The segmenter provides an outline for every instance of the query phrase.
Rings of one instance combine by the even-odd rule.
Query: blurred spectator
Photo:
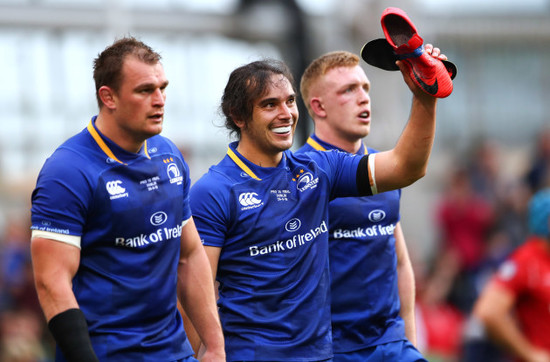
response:
[[[522,243],[526,236],[525,217],[527,203],[530,193],[524,182],[518,176],[506,179],[502,173],[503,167],[500,157],[501,148],[494,140],[482,139],[473,147],[474,151],[463,167],[458,166],[452,171],[435,212],[440,241],[438,258],[443,261],[435,264],[434,274],[440,279],[445,280],[447,285],[442,289],[447,291],[446,300],[450,305],[459,309],[464,316],[462,334],[460,341],[460,360],[465,361],[505,362],[510,360],[494,342],[488,339],[480,322],[472,313],[472,308],[479,294],[498,267],[509,255],[513,249]],[[447,312],[451,308],[446,306]]]
[[[7,222],[3,233],[0,237],[0,287],[0,309],[19,308],[27,308],[41,314],[41,312],[34,286],[34,282],[32,274],[32,266],[30,256],[30,225],[28,222],[29,218],[24,215],[18,215],[9,218]]]
[[[460,168],[452,172],[447,186],[436,210],[436,218],[441,240],[441,251],[446,254],[450,254],[449,258],[456,258],[459,272],[474,270],[481,262],[485,254],[485,240],[494,220],[494,212],[492,204],[476,194],[472,187],[468,172],[465,168]]]
[[[0,362],[43,362],[51,360],[53,344],[49,335],[43,315],[39,306],[37,295],[35,290],[30,253],[30,216],[17,214],[9,217],[0,233]]]
[[[489,139],[479,139],[473,148],[473,153],[469,158],[469,162],[467,168],[472,188],[475,193],[492,203],[497,203],[501,193],[500,188],[502,181],[500,158],[501,149],[499,145],[496,141]]]
[[[550,186],[550,127],[541,130],[538,134],[534,152],[525,179],[530,188],[532,193],[533,193],[544,187]]]
[[[506,362],[510,360],[501,352],[499,347],[492,341],[487,336],[482,325],[477,317],[470,313],[465,324],[463,339],[462,353],[463,361],[468,362],[472,361],[495,362]],[[477,272],[472,284],[472,296],[475,300],[499,266],[509,255],[512,250],[513,246],[508,234],[505,230],[498,228],[494,228],[491,232],[487,239],[486,256],[478,268]]]
[[[537,192],[530,201],[528,212],[529,238],[499,267],[498,271],[484,289],[475,305],[474,314],[483,324],[489,335],[514,355],[526,361],[550,362],[550,203],[550,187]]]
[[[529,189],[522,180],[511,180],[503,189],[503,194],[498,203],[495,207],[496,211],[495,222],[494,228],[505,234],[500,237],[506,237],[508,241],[510,250],[522,244],[527,235],[526,211],[529,199],[531,195]]]
[[[5,311],[0,314],[0,361],[5,362],[43,362],[48,361],[47,351],[42,344],[43,326],[42,317],[31,311],[19,310]]]
[[[416,312],[417,336],[417,344],[419,349],[430,362],[452,362],[459,361],[461,350],[461,344],[465,315],[457,308],[447,301],[458,267],[457,259],[450,254],[445,254],[440,258],[435,258],[433,267],[426,272],[416,264],[415,271],[417,291]]]
[[[503,170],[504,166],[501,158],[502,150],[501,145],[493,139],[482,138],[475,143],[472,155],[469,157],[466,169],[469,175],[471,186],[474,192],[491,204],[494,211],[493,219],[495,228],[504,230],[512,245],[519,245],[524,239],[526,234],[524,221],[525,209],[529,196],[528,190],[525,186],[524,182],[515,176],[509,177],[505,177]]]

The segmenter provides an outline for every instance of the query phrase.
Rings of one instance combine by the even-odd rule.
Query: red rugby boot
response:
[[[452,69],[447,69],[446,64],[442,61],[435,58],[425,52],[422,38],[418,34],[416,28],[405,12],[399,8],[389,7],[383,11],[381,18],[381,24],[386,39],[397,58],[405,63],[409,70],[410,75],[412,79],[425,93],[438,98],[444,98],[450,95],[453,89],[452,77],[456,74],[456,67],[453,74]]]

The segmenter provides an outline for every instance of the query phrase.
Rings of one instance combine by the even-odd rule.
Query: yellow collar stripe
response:
[[[310,136],[307,141],[308,144],[315,149],[319,151],[326,151],[326,149],[313,139]]]
[[[316,150],[321,151],[326,151],[326,149],[313,139],[310,136],[307,140],[307,144],[308,144]],[[368,150],[367,147],[364,147],[364,154],[366,155],[368,154]]]
[[[114,154],[103,140],[94,127],[91,121],[90,122],[87,127],[88,130],[98,145],[103,151],[107,156],[119,163],[124,164],[126,164],[125,163],[119,160]],[[150,158],[147,151],[147,141],[145,141],[144,144],[144,151],[146,158]]]
[[[124,163],[117,158],[103,140],[96,130],[92,124],[91,120],[87,127],[88,130],[98,145],[103,151],[107,156],[119,163],[124,164]]]
[[[254,179],[261,181],[261,179],[253,173],[253,172],[228,146],[228,150],[227,153],[232,160],[247,174]]]
[[[150,157],[147,150],[147,140],[145,140],[143,146],[143,151],[145,155],[149,160],[150,158]]]

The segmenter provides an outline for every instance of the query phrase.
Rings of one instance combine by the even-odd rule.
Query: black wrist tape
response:
[[[97,362],[99,361],[93,349],[89,335],[88,328],[84,314],[81,310],[76,308],[65,311],[54,316],[48,323],[48,327],[65,358],[70,362]]]

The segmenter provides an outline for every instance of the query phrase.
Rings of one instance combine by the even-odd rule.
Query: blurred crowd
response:
[[[507,161],[502,155],[502,145],[490,139],[480,140],[469,155],[462,154],[449,164],[442,190],[432,214],[437,237],[437,248],[430,259],[416,264],[418,347],[431,362],[471,361],[504,362],[512,360],[502,349],[487,338],[480,323],[471,315],[472,307],[482,288],[497,267],[527,236],[525,213],[528,200],[533,193],[544,186],[550,186],[550,129],[543,129],[533,143],[524,172],[512,178],[502,172]],[[30,256],[30,222],[28,214],[7,217],[0,230],[0,362],[44,362],[52,360],[54,344],[46,325],[35,293]]]
[[[437,250],[424,268],[417,266],[415,270],[417,281],[417,318],[419,347],[430,361],[467,361],[504,362],[513,360],[506,352],[487,337],[481,324],[472,314],[472,309],[481,291],[497,268],[512,251],[525,241],[527,236],[526,211],[529,200],[533,193],[550,185],[550,129],[542,129],[534,143],[524,170],[513,177],[504,173],[506,162],[502,145],[492,140],[481,140],[473,147],[470,155],[458,155],[449,168],[443,188],[432,214],[437,236]]]
[[[35,292],[30,254],[30,214],[28,215],[14,215],[5,220],[4,227],[0,232],[0,362],[44,362],[52,360],[54,343],[49,333]]]

